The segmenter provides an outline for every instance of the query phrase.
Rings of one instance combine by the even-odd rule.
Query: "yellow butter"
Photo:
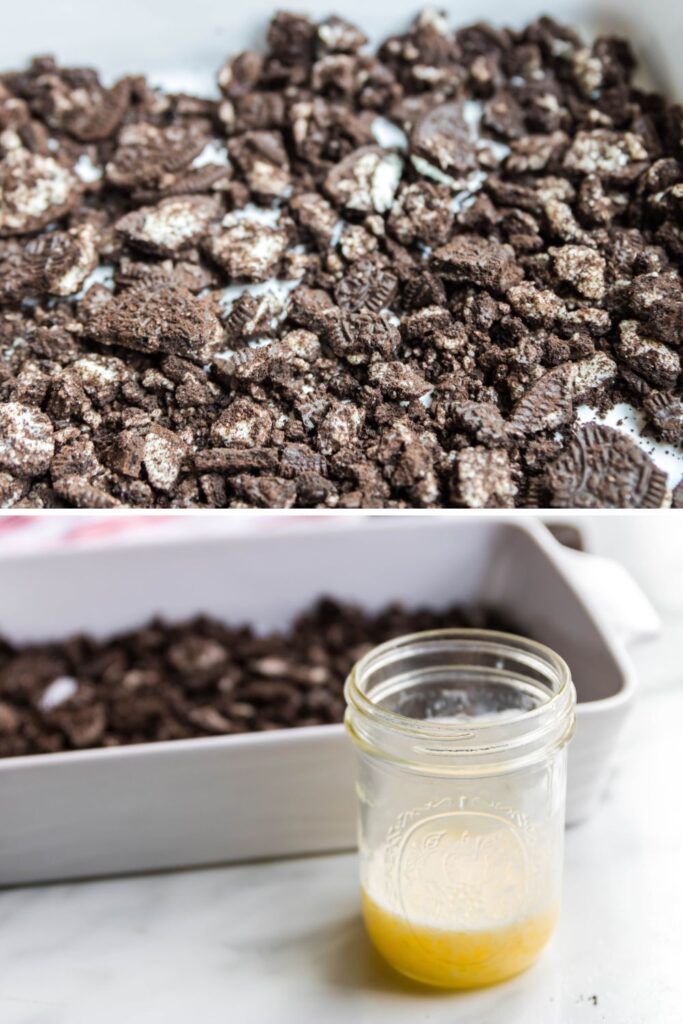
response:
[[[363,913],[367,930],[377,950],[390,965],[401,973],[426,984],[459,989],[475,988],[500,982],[521,972],[532,964],[550,937],[557,921],[558,911],[556,907],[514,923],[488,930],[468,930],[452,931],[406,920],[380,906],[362,891]]]

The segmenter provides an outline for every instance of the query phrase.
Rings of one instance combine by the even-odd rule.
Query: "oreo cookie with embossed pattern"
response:
[[[348,273],[336,284],[334,293],[338,305],[347,312],[355,312],[365,307],[374,313],[379,313],[381,309],[388,306],[396,293],[398,281],[394,274],[377,266],[371,260],[358,260],[351,267]]]
[[[570,442],[564,453],[548,468],[546,477],[551,507],[572,508],[658,508],[662,506],[666,490],[666,476],[643,450],[623,434],[609,427],[590,424],[580,429]]]

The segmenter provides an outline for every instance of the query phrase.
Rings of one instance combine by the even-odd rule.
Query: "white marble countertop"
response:
[[[683,970],[680,963],[683,902],[683,806],[676,781],[681,775],[681,723],[683,719],[683,671],[680,667],[681,616],[670,614],[663,636],[633,651],[642,679],[641,696],[623,737],[621,763],[599,815],[567,834],[564,910],[559,930],[538,964],[526,974],[500,987],[469,994],[442,994],[407,984],[382,965],[365,937],[359,917],[355,855],[348,854],[82,883],[31,887],[0,892],[0,1023],[5,1024],[220,1024],[289,1024],[352,1022],[359,1024],[584,1024],[678,1024],[683,1018]]]

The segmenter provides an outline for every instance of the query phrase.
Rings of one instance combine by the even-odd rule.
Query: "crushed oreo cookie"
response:
[[[24,69],[0,74],[0,508],[156,508],[657,507],[680,503],[678,480],[665,478],[650,455],[649,438],[683,456],[683,144],[681,107],[633,84],[635,60],[626,41],[604,36],[587,45],[574,31],[544,16],[519,31],[479,24],[454,30],[443,14],[424,11],[406,31],[371,49],[361,29],[334,15],[318,22],[301,14],[276,13],[262,49],[229,56],[218,72],[216,99],[162,91],[135,74],[105,86],[91,68],[62,67],[51,57],[38,57]],[[643,438],[585,423],[585,404],[601,418],[621,402],[635,407]]]
[[[395,603],[375,613],[331,599],[322,599],[304,613],[285,632],[258,634],[248,625],[229,625],[207,616],[171,625],[158,619],[141,628],[103,640],[81,635],[59,642],[19,647],[0,638],[0,757],[6,757],[327,724],[341,722],[344,713],[343,684],[354,662],[378,643],[413,632],[452,627],[491,628],[514,633],[514,628],[501,614],[487,608],[455,606],[442,610],[424,608],[410,611]]]
[[[566,450],[547,470],[546,482],[550,492],[550,505],[563,508],[661,508],[666,487],[666,477],[637,445],[624,435],[607,427],[590,425],[581,429],[571,441]]]

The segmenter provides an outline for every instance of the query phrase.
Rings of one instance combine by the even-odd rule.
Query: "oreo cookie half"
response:
[[[546,478],[551,507],[570,508],[658,508],[662,506],[666,491],[667,477],[641,448],[623,434],[609,427],[589,424],[577,432],[562,455],[548,468]]]

